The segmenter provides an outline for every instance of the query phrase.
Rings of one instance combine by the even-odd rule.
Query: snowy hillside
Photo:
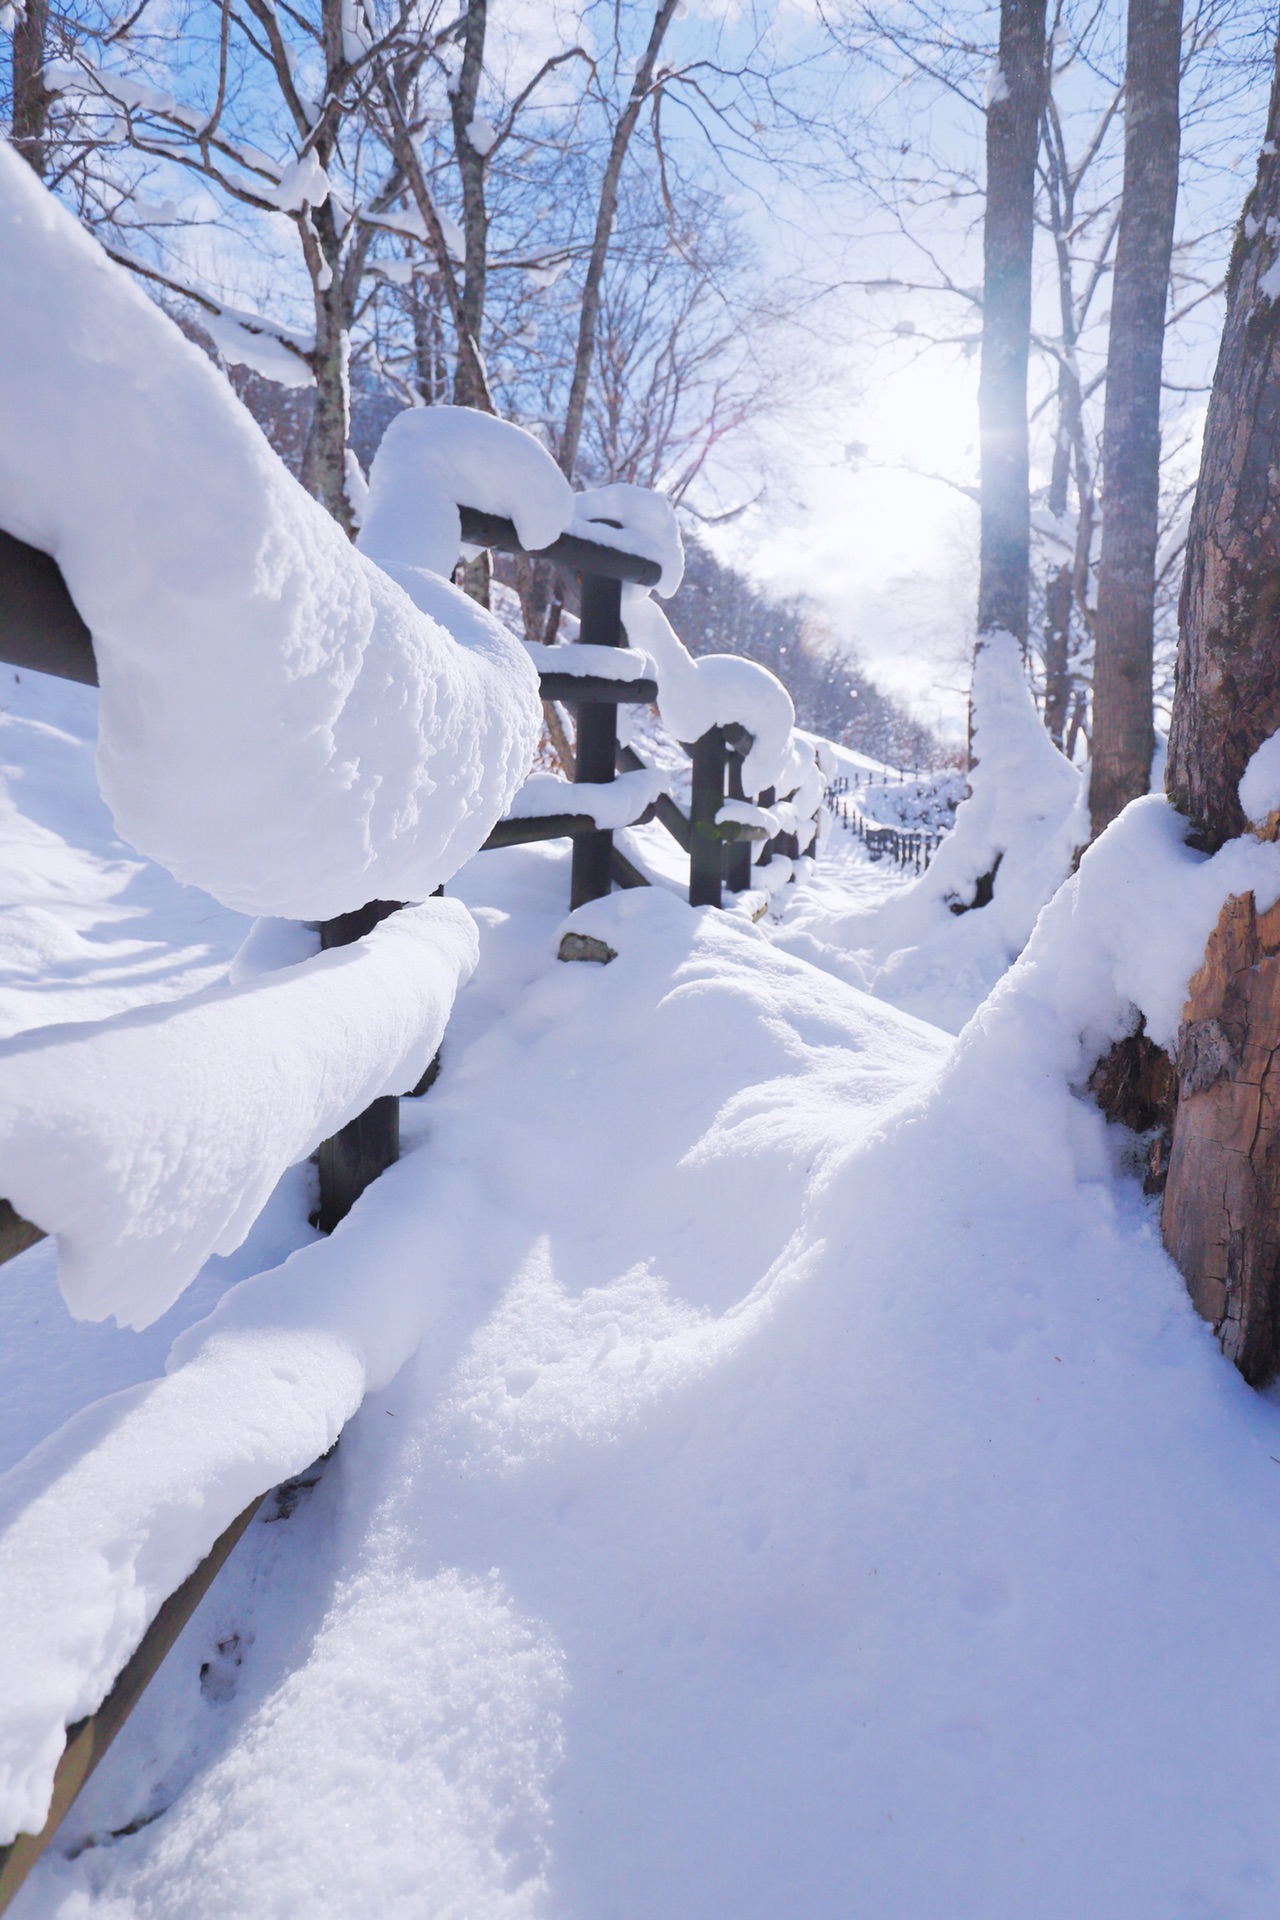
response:
[[[240,1255],[212,1263],[168,1315],[139,1335],[68,1318],[46,1242],[3,1269],[5,1464],[1,1493],[11,1543],[73,1496],[78,1525],[29,1558],[6,1634],[8,1692],[58,1688],[31,1623],[57,1620],[66,1660],[104,1632],[102,1568],[131,1567],[142,1590],[194,1509],[234,1510],[247,1472],[306,1468],[325,1445],[316,1410],[348,1410],[358,1343],[368,1391],[331,1457],[256,1522],[12,1911],[22,1920],[355,1916],[840,1916],[1012,1920],[1273,1912],[1280,1886],[1272,1829],[1280,1670],[1268,1604],[1280,1580],[1276,1406],[1246,1390],[1191,1310],[1114,1128],[1070,1089],[1091,1043],[1136,998],[1157,1014],[1231,876],[1172,845],[1155,815],[1086,859],[1072,916],[1046,914],[1026,954],[959,1041],[809,962],[794,926],[816,899],[905,910],[905,883],[848,851],[769,933],[648,888],[594,903],[572,919],[618,952],[609,966],[560,964],[568,859],[562,844],[479,855],[450,888],[479,923],[480,965],[457,999],[437,1086],[403,1108],[407,1152],[327,1242],[306,1227],[306,1173],[290,1174]],[[246,925],[113,842],[92,788],[92,694],[21,675],[2,699],[13,908],[1,982],[10,1032],[207,986],[228,966]],[[1178,950],[1143,977],[1142,928],[1195,884]],[[233,1355],[259,1411],[218,1385],[218,1354]],[[1222,1684],[1222,1620],[1250,1685]],[[1280,890],[1275,849],[1257,848],[1253,885]]]

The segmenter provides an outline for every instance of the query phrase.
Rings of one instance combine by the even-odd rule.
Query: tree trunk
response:
[[[1163,1240],[1185,1277],[1197,1311],[1213,1325],[1224,1351],[1251,1384],[1264,1385],[1280,1366],[1280,905],[1259,916],[1252,895],[1230,898],[1211,937],[1204,964],[1192,981],[1178,1048],[1179,1098],[1163,1213]]]
[[[1054,744],[1063,748],[1071,690],[1070,667],[1070,638],[1074,590],[1072,561],[1056,562],[1049,570],[1045,585],[1045,616],[1044,639],[1045,682],[1044,720]],[[1067,427],[1068,388],[1070,377],[1065,366],[1059,370],[1058,418],[1047,511],[1061,527],[1067,509],[1071,462],[1071,442]]]
[[[1227,316],[1209,405],[1200,475],[1191,519],[1179,617],[1180,632],[1167,787],[1174,804],[1190,818],[1195,844],[1212,851],[1246,827],[1236,787],[1253,751],[1280,726],[1280,49],[1256,184],[1245,205],[1229,267]]]
[[[652,88],[657,58],[680,0],[663,0],[657,10],[646,51],[636,69],[628,101],[614,131],[603,176],[591,252],[585,279],[570,393],[558,453],[559,466],[569,480],[574,478],[585,415],[586,400],[593,359],[605,264],[613,232],[623,163],[643,106]]]
[[[1191,839],[1214,850],[1246,827],[1236,787],[1254,750],[1280,726],[1280,48],[1256,185],[1245,204],[1229,271],[1226,321],[1209,407],[1184,577],[1168,783],[1171,800],[1189,817]],[[1280,1355],[1280,909],[1261,914],[1250,895],[1228,900],[1185,1009],[1178,1050],[1179,1099],[1163,1218],[1164,1241],[1185,1276],[1193,1300],[1246,1378],[1258,1385],[1275,1374]]]
[[[486,155],[472,144],[471,129],[475,118],[483,66],[487,19],[487,0],[468,0],[465,15],[462,65],[450,95],[455,154],[462,188],[464,247],[464,260],[461,305],[466,332],[480,352],[487,291],[487,248]],[[474,375],[475,360],[460,353],[455,368],[454,404],[474,407],[482,405]]]
[[[999,630],[1011,632],[1025,652],[1028,627],[1030,527],[1027,385],[1030,332],[1035,170],[1045,86],[1045,0],[1002,0],[998,68],[993,78],[987,115],[983,330],[979,400],[981,463],[981,537],[978,639]]]
[[[50,96],[44,87],[43,74],[47,58],[49,0],[25,0],[25,9],[14,28],[12,40],[13,113],[12,118],[12,140],[17,151],[42,179],[46,170],[46,134]]]
[[[301,482],[328,510],[349,535],[355,537],[355,521],[346,490],[346,453],[349,434],[349,320],[347,292],[341,266],[341,245],[330,204],[311,211],[310,220],[317,239],[304,244],[312,274],[316,333],[312,364],[315,380],[315,403],[302,464]],[[313,251],[318,251],[320,262],[313,261]]]
[[[1183,0],[1129,0],[1123,196],[1118,234],[1109,339],[1103,448],[1103,511],[1095,654],[1091,826],[1095,838],[1130,801],[1148,791],[1154,742],[1152,670],[1154,602],[1159,493],[1161,369],[1179,167],[1179,90]]]

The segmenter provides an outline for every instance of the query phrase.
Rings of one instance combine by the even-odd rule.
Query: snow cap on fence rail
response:
[[[439,597],[428,618],[295,482],[219,372],[53,198],[12,150],[0,144],[0,513],[0,527],[54,556],[92,633],[101,685],[99,779],[121,834],[180,878],[249,913],[327,919],[376,898],[424,899],[478,849],[528,771],[540,721],[535,675],[521,646],[496,623],[474,622],[460,598]]]
[[[674,508],[663,494],[629,483],[618,482],[573,495],[573,516],[567,530],[576,536],[653,560],[663,571],[655,591],[667,599],[680,587],[684,571],[684,549]]]
[[[447,578],[462,555],[460,506],[511,519],[523,546],[534,551],[550,545],[568,528],[576,497],[551,455],[530,432],[511,422],[466,407],[440,406],[403,411],[389,423],[372,463],[359,543],[361,550],[376,559],[426,568]]]
[[[753,739],[742,768],[745,790],[753,794],[777,783],[791,762],[794,705],[784,686],[772,673],[754,661],[730,655],[691,656],[647,590],[629,585],[622,590],[623,621],[629,642],[645,651],[656,663],[659,688],[658,706],[665,726],[680,740],[689,745],[716,726],[742,725]]]
[[[180,1001],[82,1023],[28,1031],[0,1044],[0,1192],[27,1218],[57,1237],[61,1289],[75,1317],[145,1327],[165,1311],[213,1253],[228,1254],[240,1244],[282,1174],[382,1095],[405,1093],[420,1079],[440,1042],[458,986],[470,976],[479,954],[475,924],[459,901],[435,900],[395,913],[353,944]]]

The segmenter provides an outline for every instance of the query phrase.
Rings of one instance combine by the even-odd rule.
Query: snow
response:
[[[468,123],[466,130],[466,137],[473,150],[482,157],[486,157],[492,150],[498,140],[498,133],[492,122],[485,118],[478,116]]]
[[[323,919],[375,898],[424,899],[478,848],[529,768],[540,718],[534,677],[519,645],[494,624],[479,644],[461,645],[350,545],[322,508],[296,485],[213,366],[41,188],[15,153],[0,153],[0,210],[6,271],[0,283],[0,398],[7,426],[0,447],[0,526],[54,555],[92,632],[102,688],[98,778],[121,835],[183,879],[248,913]]]
[[[765,809],[748,802],[728,799],[720,807],[716,816],[717,824],[737,824],[756,830],[764,838],[771,838],[783,830],[792,830],[791,820],[784,820],[790,809]]]
[[[656,676],[656,666],[648,656],[630,647],[613,647],[575,642],[570,645],[547,645],[526,641],[525,649],[538,672],[597,677],[626,683]]]
[[[741,724],[752,734],[752,743],[743,764],[744,787],[753,794],[777,785],[792,762],[794,707],[781,681],[757,663],[732,655],[691,656],[647,590],[628,584],[622,594],[622,619],[629,643],[650,656],[657,666],[659,686],[658,706],[665,726],[679,740],[689,745],[717,725]]]
[[[1280,810],[1280,735],[1274,733],[1255,750],[1240,780],[1238,790],[1241,807],[1248,821],[1258,827],[1265,827],[1273,814]]]
[[[393,419],[384,434],[370,472],[370,494],[360,538],[361,549],[377,559],[422,567],[447,577],[462,554],[459,505],[512,519],[522,545],[534,551],[552,544],[566,528],[572,515],[573,492],[549,453],[531,433],[513,423],[464,407],[441,406],[404,411]]]
[[[213,1253],[234,1252],[283,1173],[383,1094],[408,1091],[421,1077],[440,1042],[457,986],[475,965],[474,928],[458,902],[432,901],[390,917],[359,942],[170,1005],[114,1015],[105,1021],[31,1030],[0,1044],[0,1191],[27,1218],[59,1238],[59,1283],[74,1314],[140,1328],[163,1313]]]
[[[617,894],[566,918],[568,850],[544,845],[482,855],[453,884],[479,928],[480,964],[457,998],[436,1087],[402,1109],[406,1152],[329,1240],[309,1239],[289,1196],[245,1268],[213,1261],[166,1322],[139,1335],[66,1322],[47,1245],[4,1268],[5,1327],[0,1426],[44,1443],[0,1482],[0,1738],[7,1813],[36,1819],[64,1720],[92,1706],[165,1594],[252,1496],[342,1442],[286,1523],[273,1505],[255,1522],[14,1908],[15,1920],[468,1915],[634,1920],[693,1914],[1076,1920],[1083,1914],[1272,1916],[1280,1890],[1274,1835],[1280,1665],[1269,1604],[1280,1577],[1277,1402],[1246,1390],[1191,1309],[1131,1170],[1134,1143],[1077,1091],[1099,1047],[1138,1021],[1166,1045],[1223,898],[1251,888],[1263,907],[1280,896],[1280,848],[1249,836],[1206,858],[1159,796],[1128,808],[1041,912],[1023,953],[956,1040],[778,944],[788,931],[686,906],[663,886]],[[82,723],[93,693],[21,681],[0,730],[14,838],[38,899],[93,882],[104,936],[146,874],[100,828]],[[844,885],[869,918],[915,892],[840,837],[795,898]],[[263,983],[298,965],[286,929],[212,911],[209,946]],[[95,993],[153,990],[155,959],[141,946],[101,985],[85,933],[67,959]],[[189,955],[195,899],[150,870],[150,914]],[[567,927],[604,940],[619,956],[608,968],[559,963]],[[49,1385],[32,1405],[33,1356]]]
[[[1043,907],[1070,873],[1074,852],[1088,841],[1089,829],[1082,777],[1055,748],[1034,705],[1014,639],[993,634],[976,656],[972,703],[974,764],[969,793],[926,873],[894,895],[863,907],[838,886],[828,890],[821,879],[787,907],[785,923],[776,935],[790,950],[952,1032],[959,1032],[1022,951]],[[985,876],[993,889],[987,906],[971,906]],[[868,789],[862,811],[873,815],[877,789]]]
[[[660,794],[669,791],[670,781],[660,770],[646,769],[618,774],[611,783],[568,782],[552,774],[533,774],[513,800],[510,818],[529,819],[561,814],[588,814],[601,829],[621,829],[635,823]]]
[[[279,338],[277,329],[247,325],[229,311],[215,314],[205,312],[201,323],[224,360],[231,364],[245,366],[287,388],[302,388],[314,385],[314,375],[309,364]]]
[[[684,573],[684,551],[677,518],[671,503],[660,493],[628,483],[618,482],[574,495],[573,514],[567,530],[580,537],[654,560],[662,569],[656,591],[667,599],[678,590]]]
[[[290,212],[300,211],[306,206],[319,207],[328,199],[331,184],[313,148],[287,163],[274,186],[254,186],[252,191],[281,211]]]

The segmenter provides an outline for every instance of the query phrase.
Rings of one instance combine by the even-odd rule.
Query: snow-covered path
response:
[[[693,914],[661,889],[615,896],[575,917],[619,952],[609,967],[559,964],[566,858],[546,847],[483,857],[459,885],[481,923],[482,965],[457,1002],[440,1083],[405,1113],[409,1150],[326,1246],[357,1290],[391,1274],[426,1301],[428,1333],[414,1361],[365,1403],[291,1518],[256,1523],[18,1904],[16,1920],[272,1920],[518,1916],[532,1920],[938,1920],[1166,1920],[1170,1915],[1272,1920],[1280,1890],[1273,1803],[1280,1774],[1280,1412],[1240,1383],[1192,1312],[1115,1136],[1027,1041],[1025,965],[956,1043],[727,916]],[[4,1269],[38,1316],[58,1317],[46,1248]],[[94,1331],[102,1380],[125,1350],[162,1365],[164,1337]],[[207,1310],[230,1273],[204,1276],[173,1316]],[[298,1233],[298,1203],[279,1198],[275,1249]]]

